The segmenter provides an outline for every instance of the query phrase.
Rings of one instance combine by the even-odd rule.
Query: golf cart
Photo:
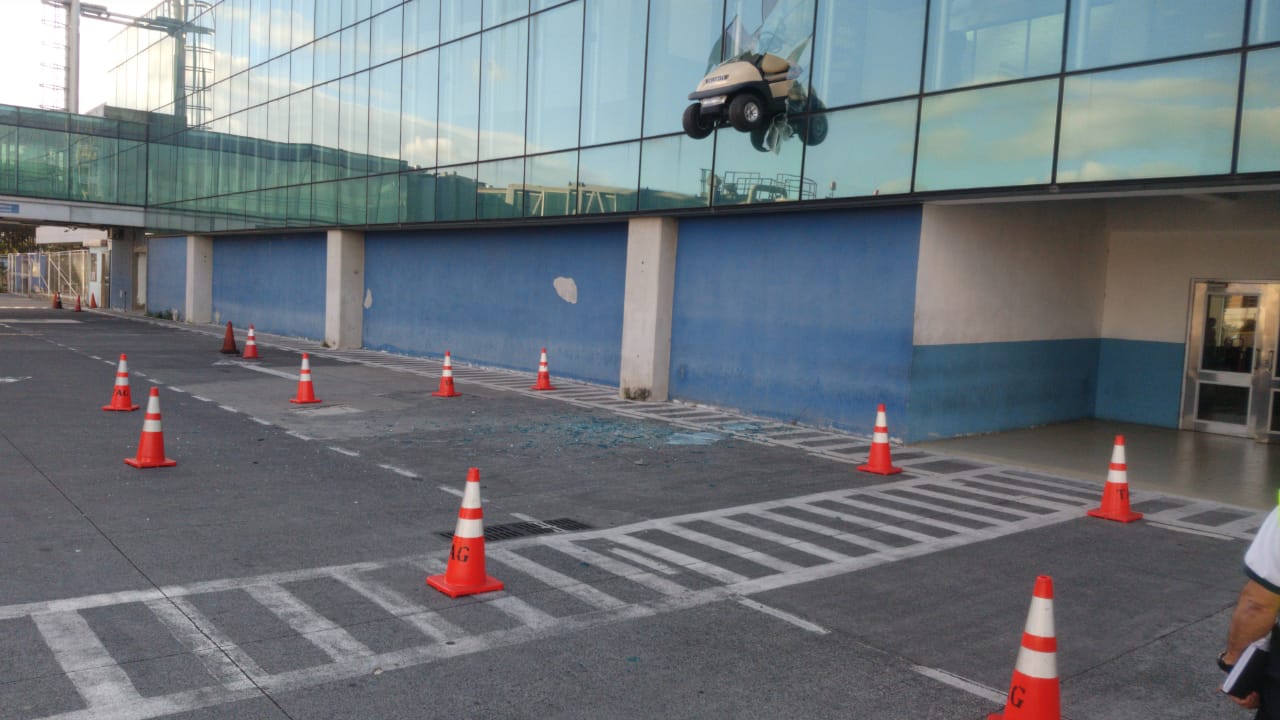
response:
[[[694,139],[706,138],[715,128],[729,126],[739,131],[750,133],[753,146],[764,152],[775,147],[781,138],[794,135],[809,145],[818,145],[826,138],[827,124],[825,116],[814,115],[808,123],[804,117],[792,116],[804,112],[808,95],[802,83],[795,79],[801,74],[795,63],[774,54],[749,51],[715,66],[688,97],[692,102],[684,111],[682,123],[685,134]],[[824,107],[813,97],[810,110],[819,111]]]

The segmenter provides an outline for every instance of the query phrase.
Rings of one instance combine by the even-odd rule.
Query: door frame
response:
[[[1280,281],[1270,280],[1251,281],[1207,279],[1192,279],[1191,296],[1187,316],[1188,328],[1179,423],[1181,429],[1251,438],[1261,442],[1280,442],[1280,433],[1269,428],[1273,402],[1277,402],[1275,365],[1278,336],[1280,332]],[[1247,384],[1223,382],[1231,378],[1213,376],[1237,374],[1206,371],[1209,377],[1201,378],[1201,366],[1207,298],[1211,294],[1255,294],[1259,296],[1258,319],[1255,332],[1253,370]],[[1250,388],[1249,403],[1245,426],[1196,419],[1199,385],[1202,380]]]

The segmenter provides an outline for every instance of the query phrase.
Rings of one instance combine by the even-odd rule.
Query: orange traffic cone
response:
[[[98,306],[96,302],[96,295],[92,292],[91,295],[88,307],[91,309],[97,309]]]
[[[504,583],[486,574],[484,550],[484,536],[480,495],[479,469],[469,468],[464,494],[458,517],[449,560],[444,574],[429,576],[426,580],[426,584],[454,598],[504,589]]]
[[[250,324],[242,355],[242,359],[260,359],[257,349],[254,326]]]
[[[119,359],[115,382],[112,395],[111,404],[102,407],[103,411],[136,411],[140,406],[132,404],[127,364],[127,358],[125,354],[121,354]]]
[[[59,293],[55,292],[52,300],[51,307],[54,309],[63,309],[63,308]]]
[[[1125,454],[1125,443],[1123,435],[1116,435],[1101,506],[1086,512],[1090,516],[1127,523],[1138,520],[1142,517],[1141,513],[1131,511],[1130,507]]]
[[[79,294],[76,297],[76,302],[73,312],[82,312],[81,300]]]
[[[238,354],[239,351],[236,345],[233,330],[232,324],[229,320],[226,325],[226,329],[224,337],[224,342],[220,352],[226,354]]]
[[[302,353],[302,359],[299,380],[296,397],[289,401],[296,404],[302,404],[319,403],[321,401],[315,397],[312,382],[310,366],[308,353]]]
[[[1020,648],[1015,665],[1004,711],[988,715],[988,720],[1061,720],[1060,686],[1056,666],[1056,641],[1052,608],[1053,592],[1051,577],[1042,575],[1037,578]]]
[[[885,475],[901,473],[903,469],[892,465],[887,426],[884,404],[878,404],[872,444],[867,464],[857,466],[859,471]]]
[[[454,397],[462,395],[455,391],[452,366],[450,351],[446,351],[444,357],[442,371],[438,390],[432,393],[433,396],[442,397]]]
[[[546,348],[542,347],[541,353],[536,381],[535,385],[530,388],[533,390],[543,391],[550,390],[556,390],[557,388],[551,384],[550,380]]]
[[[130,466],[140,468],[167,467],[176,465],[176,461],[165,457],[159,397],[159,388],[151,387],[150,394],[136,458],[127,458],[123,461]]]

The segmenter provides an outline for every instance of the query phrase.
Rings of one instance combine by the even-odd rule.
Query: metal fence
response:
[[[48,295],[56,292],[68,296],[87,296],[89,292],[90,266],[92,259],[88,248],[65,251],[42,253],[15,253],[1,256],[5,261],[6,269],[1,277],[4,287],[0,289],[5,292],[28,295]]]

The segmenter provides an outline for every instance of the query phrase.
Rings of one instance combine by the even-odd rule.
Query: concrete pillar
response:
[[[365,290],[364,281],[364,233],[346,230],[330,230],[327,234],[327,249],[325,311],[325,346],[335,348],[358,348],[362,346],[363,300]]]
[[[119,310],[132,310],[133,306],[134,245],[140,233],[133,228],[113,229],[111,236],[109,268],[110,272],[109,297],[99,298],[103,306]]]
[[[212,304],[213,240],[210,236],[191,235],[186,238],[186,274],[184,316],[184,321],[190,323],[212,323]]]
[[[678,224],[674,218],[639,217],[629,220],[620,377],[620,395],[623,399],[663,401],[668,400],[672,312]]]

